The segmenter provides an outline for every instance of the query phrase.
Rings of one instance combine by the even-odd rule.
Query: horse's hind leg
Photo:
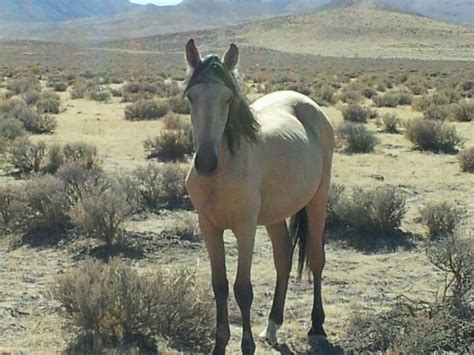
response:
[[[277,331],[283,322],[284,314],[284,308],[288,284],[288,280],[291,269],[292,257],[293,250],[286,223],[286,220],[276,224],[265,226],[272,241],[274,262],[277,274],[277,278],[273,302],[271,311],[266,328],[264,330],[260,335],[260,337],[266,340],[272,346],[277,343]]]
[[[326,336],[323,326],[325,318],[325,314],[323,309],[321,291],[321,279],[325,261],[324,238],[324,231],[326,216],[326,207],[330,181],[328,176],[323,176],[317,192],[311,201],[306,207],[306,211],[308,215],[309,231],[309,239],[308,252],[309,264],[314,280],[314,293],[312,315],[312,326],[308,334],[311,336]]]

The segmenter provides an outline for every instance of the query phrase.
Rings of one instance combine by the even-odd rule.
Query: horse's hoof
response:
[[[327,335],[322,326],[318,326],[320,327],[312,327],[308,333],[308,336],[318,338],[318,337],[325,338],[327,337]]]

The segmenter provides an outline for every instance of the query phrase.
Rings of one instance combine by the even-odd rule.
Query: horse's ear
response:
[[[234,44],[232,43],[227,51],[224,55],[223,63],[225,68],[230,71],[235,69],[238,63],[239,59],[239,52],[238,47]]]
[[[186,45],[186,59],[188,64],[192,69],[196,69],[197,66],[202,62],[200,54],[198,49],[197,48],[193,39],[190,39]]]

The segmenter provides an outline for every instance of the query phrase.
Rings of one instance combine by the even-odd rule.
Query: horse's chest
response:
[[[212,221],[215,225],[224,229],[231,227],[233,221],[241,216],[243,212],[255,215],[256,211],[255,208],[257,200],[255,195],[250,190],[249,186],[237,180],[229,179],[219,179],[196,177],[191,175],[186,182],[186,186],[190,197],[198,213],[203,214]]]

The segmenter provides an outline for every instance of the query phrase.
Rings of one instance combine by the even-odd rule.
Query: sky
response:
[[[183,0],[130,0],[130,2],[140,4],[145,4],[152,3],[158,5],[175,5],[181,2]]]

